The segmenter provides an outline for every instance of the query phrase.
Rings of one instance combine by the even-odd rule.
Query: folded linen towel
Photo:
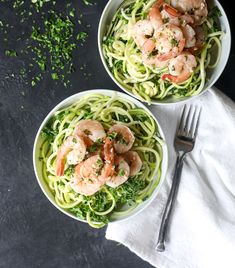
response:
[[[158,120],[164,131],[169,149],[169,164],[167,176],[158,195],[146,209],[128,220],[109,224],[106,233],[106,238],[117,241],[125,245],[144,260],[159,268],[235,268],[235,262],[235,103],[217,89],[209,89],[207,92],[189,102],[202,107],[202,111],[199,130],[195,147],[192,153],[189,153],[185,159],[178,195],[176,200],[166,241],[166,251],[161,253],[155,250],[162,216],[170,188],[176,157],[173,143],[177,122],[180,117],[183,104],[179,104],[168,106],[150,106],[151,110]]]

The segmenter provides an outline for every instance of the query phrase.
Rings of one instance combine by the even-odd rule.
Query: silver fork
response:
[[[176,165],[171,188],[163,215],[160,228],[157,246],[156,249],[161,252],[165,250],[165,238],[169,224],[169,221],[174,204],[177,194],[179,186],[180,181],[183,162],[185,155],[193,150],[195,143],[199,122],[201,112],[200,108],[190,106],[188,109],[185,105],[182,112],[181,118],[178,129],[177,129],[175,137],[174,145],[178,156],[177,157]]]

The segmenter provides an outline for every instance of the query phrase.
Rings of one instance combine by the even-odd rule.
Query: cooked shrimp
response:
[[[204,30],[202,26],[196,26],[194,27],[195,35],[195,40],[196,38],[195,44],[194,46],[189,48],[188,51],[192,53],[193,54],[194,54],[202,49],[203,46],[205,41],[205,35],[206,35]]]
[[[155,48],[158,54],[158,59],[162,61],[164,61],[172,58],[175,57],[181,53],[184,48],[185,43],[185,39],[183,35],[182,30],[178,27],[174,25],[167,23],[169,24],[165,24],[159,28],[155,35],[156,41],[156,46]]]
[[[206,2],[206,0],[171,0],[171,5],[178,10],[183,13],[185,13],[191,15],[194,19],[194,23],[197,25],[199,25],[203,23],[203,22],[206,18],[208,14],[208,10]]]
[[[163,1],[157,1],[151,8],[148,14],[149,19],[155,31],[159,29],[163,24],[163,23],[160,11],[159,9]]]
[[[115,156],[113,140],[111,140],[108,138],[106,138],[105,141],[103,148],[103,152],[105,161],[105,164],[104,169],[102,174],[103,174],[106,179],[114,174],[114,164]]]
[[[141,48],[142,53],[145,55],[147,54],[148,55],[155,49],[156,43],[155,45],[155,40],[151,38],[147,39]]]
[[[187,24],[183,27],[181,27],[183,33],[186,41],[185,44],[185,48],[189,48],[194,47],[196,43],[196,39],[195,34],[196,34],[194,30],[191,26]]]
[[[194,21],[193,17],[188,14],[183,14],[176,9],[169,5],[165,3],[163,5],[163,9],[161,12],[162,19],[164,23],[168,23],[173,24],[177,26],[184,26],[189,23],[192,24],[194,23]]]
[[[101,123],[95,120],[87,119],[88,120],[83,120],[79,122],[74,131],[74,133],[75,133],[83,138],[86,137],[90,139],[90,140],[94,142],[98,140],[98,139],[102,139],[107,136],[106,135],[106,134],[103,127]],[[85,141],[87,141],[86,139]]]
[[[173,39],[175,42],[178,40],[174,38],[174,34],[176,35],[176,38],[180,38],[183,39],[183,35],[181,30],[177,27],[175,30],[176,26],[171,25],[167,25],[169,26],[164,26],[160,27],[153,38],[148,38],[141,47],[143,63],[147,65],[152,65],[158,68],[165,67],[167,64],[169,59],[175,55],[177,50],[174,46],[175,46],[175,44],[171,45]],[[180,51],[183,50],[182,41],[179,41],[179,46],[178,46]],[[168,50],[164,51],[164,46],[166,45],[168,46]],[[167,33],[168,37],[164,36],[164,31],[169,33]],[[177,31],[177,29],[180,33],[180,37]],[[170,28],[167,32],[166,28]],[[173,37],[171,37],[170,33],[172,33]],[[161,53],[159,56],[159,52]],[[171,41],[167,40],[170,39]],[[171,42],[170,44],[168,43]]]
[[[113,141],[108,138],[106,138],[104,144],[104,158],[107,163],[109,163],[113,164],[115,155],[114,150],[114,146]]]
[[[96,155],[89,158],[83,162],[77,165],[75,169],[75,175],[71,183],[71,188],[76,192],[83,195],[88,196],[92,195],[101,189],[105,182],[105,178],[101,175],[103,166],[103,162],[100,156]]]
[[[193,71],[193,70],[197,65],[196,58],[191,54],[187,52],[183,52],[175,58],[171,59],[168,66],[169,68],[169,74],[164,74],[162,77],[163,80],[167,79],[174,83],[179,84],[183,82],[188,79],[191,75]]]
[[[142,57],[143,63],[149,66],[153,66],[157,68],[166,67],[169,60],[163,61],[162,61],[158,59],[158,55],[154,53],[155,51],[155,47],[156,45],[154,40],[152,39],[148,39],[144,44],[142,47]]]
[[[67,138],[64,142],[59,149],[57,153],[56,166],[56,175],[61,177],[64,173],[65,158],[67,157],[67,160],[68,164],[73,165],[77,164],[83,160],[85,156],[86,152],[86,146],[84,142],[80,137],[76,135],[72,135]]]
[[[117,175],[112,176],[106,183],[107,185],[113,188],[115,188],[127,181],[130,174],[130,168],[128,164],[122,157],[118,157],[118,159],[116,161],[116,166],[117,164],[116,170]]]
[[[153,35],[153,31],[154,31],[153,27],[150,21],[148,20],[140,20],[135,23],[132,29],[132,36],[135,42],[139,48],[141,48],[147,40],[147,39]]]
[[[94,155],[96,156],[92,156],[86,160],[84,162],[80,169],[80,174],[82,177],[83,178],[88,178],[96,180],[102,180],[101,176],[100,178],[101,171],[103,167],[104,164],[103,161],[99,155]]]
[[[142,165],[142,161],[138,153],[134,151],[129,151],[127,152],[123,155],[126,162],[129,164],[130,168],[130,176],[135,176],[141,169]]]
[[[113,165],[106,163],[104,166],[103,170],[102,171],[102,176],[107,180],[111,178],[115,173],[115,165]]]
[[[178,10],[166,3],[164,3],[163,6],[163,11],[164,11],[173,17],[179,17],[183,14],[182,13],[178,11]]]
[[[116,152],[119,153],[124,153],[131,149],[132,146],[135,140],[135,138],[132,132],[127,126],[119,124],[116,124],[111,127],[108,132],[110,134],[114,133],[115,134],[114,143],[114,147]]]

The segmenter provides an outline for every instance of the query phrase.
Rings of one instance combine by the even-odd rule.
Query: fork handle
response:
[[[171,214],[175,199],[176,199],[177,194],[179,186],[181,175],[182,168],[183,164],[183,159],[185,154],[181,154],[183,155],[178,155],[176,163],[176,166],[174,174],[172,181],[172,185],[171,188],[164,211],[161,223],[160,228],[158,239],[157,248],[156,246],[157,251],[163,252],[165,249],[165,244],[164,244],[167,231]]]

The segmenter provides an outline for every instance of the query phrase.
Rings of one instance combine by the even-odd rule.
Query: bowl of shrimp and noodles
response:
[[[75,219],[86,222],[94,228],[101,228],[110,222],[122,220],[134,215],[146,207],[157,194],[165,176],[168,158],[164,135],[158,122],[148,109],[137,100],[125,94],[109,90],[88,90],[74,95],[64,100],[53,109],[44,120],[37,134],[34,145],[34,167],[37,179],[44,193],[52,203],[61,211]]]
[[[101,17],[98,34],[99,51],[104,66],[111,77],[123,90],[142,101],[154,104],[169,104],[187,100],[203,92],[214,84],[224,69],[229,56],[231,44],[231,36],[229,24],[225,13],[218,1],[200,0],[171,0],[167,1],[161,0],[110,0],[106,6]]]

